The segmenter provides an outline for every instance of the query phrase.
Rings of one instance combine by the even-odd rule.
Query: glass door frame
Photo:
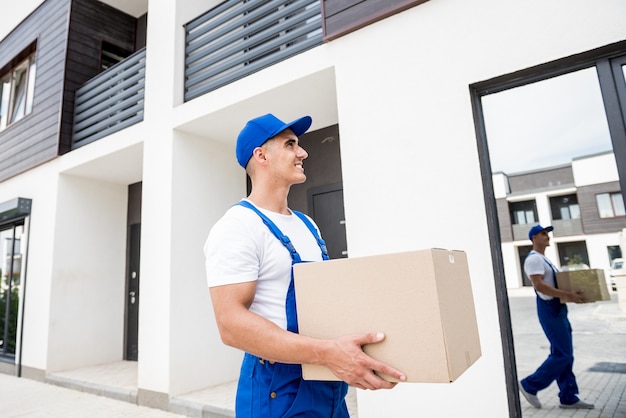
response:
[[[20,227],[24,228],[24,220],[20,220],[3,225],[0,225],[0,234],[8,230],[10,236],[3,237],[9,241],[6,254],[2,254],[3,260],[2,269],[1,286],[7,290],[4,296],[4,311],[0,312],[0,316],[4,316],[3,326],[0,330],[0,337],[3,343],[0,349],[0,358],[4,361],[14,361],[19,347],[18,341],[19,329],[20,307],[23,293],[21,281],[22,277],[22,271],[21,267],[17,270],[16,255],[20,254],[20,265],[21,263],[21,250],[16,251],[18,241],[22,236],[24,231],[17,238],[17,229]],[[11,330],[11,316],[15,314],[15,341],[12,341]],[[17,313],[12,310],[14,289],[17,289]],[[12,352],[9,352],[9,345],[14,345]],[[16,283],[16,274],[19,275]],[[0,244],[0,248],[6,248]],[[6,284],[4,281],[6,277]]]
[[[23,347],[24,325],[24,318],[26,294],[29,237],[32,200],[20,197],[1,203],[0,204],[0,231],[12,230],[11,238],[13,242],[11,246],[11,263],[14,270],[14,265],[16,228],[22,227],[22,232],[20,236],[20,252],[21,258],[20,262],[17,317],[15,336],[15,353],[7,355],[5,346],[0,354],[0,363],[15,368],[15,375],[21,378],[21,371]],[[0,331],[0,337],[4,340],[7,333],[8,325],[6,320],[5,325]],[[2,315],[6,315],[10,308],[8,305]],[[11,276],[11,283],[13,274]]]
[[[487,80],[469,86],[473,113],[483,188],[494,276],[505,371],[509,409],[509,417],[522,417],[518,385],[518,379],[514,348],[513,333],[506,284],[497,209],[493,183],[481,97],[485,95],[495,93],[584,69],[595,67],[597,72],[619,175],[622,197],[626,191],[626,84],[622,66],[626,65],[626,40],[596,49]]]

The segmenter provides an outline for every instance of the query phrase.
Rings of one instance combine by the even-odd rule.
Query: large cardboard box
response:
[[[565,272],[557,272],[557,285],[559,289],[570,291],[575,290],[583,290],[582,295],[586,302],[592,302],[610,300],[610,295],[606,283],[603,269],[587,269],[585,270],[577,270]],[[566,303],[565,301],[561,300],[561,303]]]
[[[441,249],[427,250],[298,264],[294,265],[294,272],[299,328],[301,334],[314,337],[331,339],[357,333],[384,332],[386,336],[384,342],[363,346],[364,351],[374,358],[390,365],[406,374],[408,382],[431,382],[448,383],[454,381],[481,356],[480,344],[466,253]],[[304,364],[303,377],[308,380],[339,380],[324,366]],[[388,381],[394,381],[393,377],[382,375]]]

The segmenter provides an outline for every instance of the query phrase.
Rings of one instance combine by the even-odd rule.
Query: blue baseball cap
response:
[[[245,168],[253,154],[254,149],[260,146],[270,139],[287,129],[291,129],[295,135],[299,137],[307,131],[313,122],[311,116],[304,116],[289,123],[283,122],[272,114],[267,114],[250,120],[241,131],[237,139],[236,150],[236,155],[238,163]]]
[[[528,238],[532,241],[533,236],[543,231],[550,232],[554,230],[553,226],[550,226],[544,227],[540,225],[534,225],[530,230],[528,234]]]

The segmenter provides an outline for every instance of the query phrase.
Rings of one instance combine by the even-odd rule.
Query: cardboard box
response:
[[[570,291],[575,290],[583,290],[582,295],[586,302],[592,302],[610,300],[610,295],[606,283],[603,269],[587,269],[585,270],[577,270],[565,272],[557,272],[557,285],[559,289]],[[560,303],[566,303],[564,300]]]
[[[364,351],[373,358],[388,364],[406,374],[408,382],[433,382],[448,383],[454,381],[481,356],[481,350],[466,254],[462,251],[451,251],[443,249],[430,249],[418,251],[293,265],[300,334],[321,338],[331,339],[356,333],[383,332],[387,335],[383,342],[364,346]],[[339,380],[328,368],[316,365],[303,365],[303,377],[307,380]],[[390,376],[382,375],[389,381],[396,380]]]

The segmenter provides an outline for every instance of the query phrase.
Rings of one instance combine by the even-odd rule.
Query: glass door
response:
[[[0,358],[14,363],[18,340],[18,323],[23,269],[22,240],[24,233],[24,221],[10,225],[0,231],[0,254],[2,258],[0,266]]]

